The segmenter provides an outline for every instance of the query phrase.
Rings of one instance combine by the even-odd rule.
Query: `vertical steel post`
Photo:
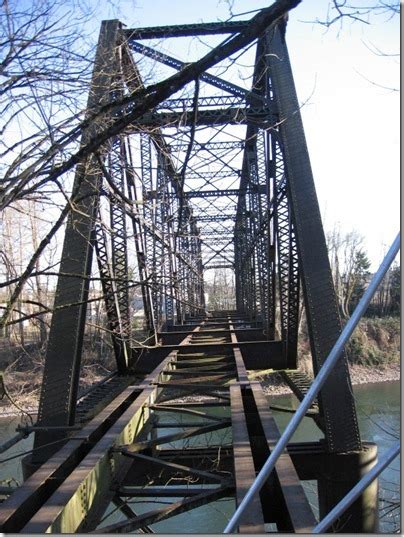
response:
[[[153,324],[152,331],[156,334],[161,321],[159,282],[157,276],[157,242],[156,231],[157,191],[157,187],[156,182],[153,178],[152,161],[152,141],[150,135],[146,133],[141,133],[140,138],[142,180],[143,214],[145,224],[144,228],[145,262],[150,280],[144,285],[148,285],[150,290]]]
[[[110,211],[112,263],[112,274],[115,281],[117,312],[118,317],[117,322],[118,334],[114,335],[119,339],[119,354],[115,354],[119,373],[126,373],[129,364],[130,350],[130,340],[131,330],[128,285],[128,268],[127,239],[126,218],[124,202],[116,195],[111,194]],[[107,160],[110,178],[118,191],[125,195],[125,170],[127,166],[125,147],[123,136],[119,136],[114,139],[111,145]]]
[[[72,210],[67,223],[55,299],[46,357],[38,414],[38,426],[68,426],[74,423],[87,304],[93,249],[94,225],[98,209],[101,181],[101,174],[96,159],[90,156],[77,166],[72,195]],[[112,76],[116,68],[116,50],[120,25],[118,20],[102,22],[87,107],[89,115],[108,102],[112,91]],[[35,434],[34,446],[35,450],[32,457],[32,463],[42,463],[62,445],[54,442],[66,438],[66,432],[50,433],[42,431]],[[98,125],[94,121],[82,137],[82,144],[97,134]]]
[[[145,325],[146,330],[150,333],[154,330],[154,321],[152,303],[150,288],[148,284],[148,272],[145,260],[145,240],[142,226],[139,219],[140,212],[136,203],[138,200],[136,178],[133,167],[133,162],[130,144],[126,139],[126,169],[125,169],[128,197],[133,203],[133,213],[131,218],[137,258],[137,265],[139,276],[143,302]]]
[[[278,25],[272,31],[270,39],[270,48],[269,61],[272,85],[279,115],[280,125],[279,129],[284,156],[287,180],[287,185],[302,275],[308,325],[315,372],[317,373],[341,332],[341,326],[321,219],[300,112],[300,108],[295,89],[292,72],[282,29]],[[320,409],[325,419],[327,444],[330,451],[335,452],[360,449],[361,443],[347,361],[344,356],[332,372],[319,397]]]
[[[123,336],[123,332],[121,328],[120,311],[117,292],[115,279],[113,275],[113,269],[109,258],[107,240],[105,230],[102,226],[101,214],[99,220],[96,224],[95,238],[94,242],[104,298],[106,311],[108,329],[110,332],[118,370],[122,373],[126,372],[128,363],[124,347],[125,343]]]

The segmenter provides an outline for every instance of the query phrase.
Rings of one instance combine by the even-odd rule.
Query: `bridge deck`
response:
[[[181,331],[182,340],[150,374],[127,387],[102,412],[68,440],[61,450],[38,470],[3,504],[0,521],[3,531],[28,533],[67,532],[124,533],[137,530],[148,532],[153,524],[222,498],[235,499],[234,507],[241,500],[280,435],[260,384],[249,380],[238,340],[242,323],[247,333],[253,329],[242,320],[226,316],[220,319],[206,319],[189,325],[189,332]],[[315,525],[315,519],[290,455],[286,452],[277,463],[276,470],[240,525],[242,533],[261,533],[273,523],[279,531],[307,532]],[[162,500],[169,504],[139,514],[136,504],[140,502]],[[199,348],[209,343],[202,353]],[[203,532],[203,527],[194,529]]]

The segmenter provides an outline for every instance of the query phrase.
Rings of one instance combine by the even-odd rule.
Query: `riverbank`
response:
[[[358,385],[400,381],[400,317],[385,317],[383,318],[362,318],[346,347],[346,354],[348,361],[352,384]],[[290,389],[283,380],[280,374],[270,373],[266,375],[254,374],[254,378],[261,381],[267,395],[276,396],[290,393]],[[303,331],[298,347],[299,359],[299,368],[309,376],[312,376],[312,365],[309,340],[306,331]]]
[[[369,367],[358,365],[349,365],[352,383],[353,385],[364,384],[370,384],[384,382],[400,381],[400,363],[396,363],[390,364]]]
[[[352,385],[374,384],[376,383],[400,381],[400,364],[395,363],[369,367],[361,365],[349,365]],[[270,373],[270,374],[256,377],[262,384],[264,388],[264,392],[268,395],[274,396],[283,395],[290,393],[290,389],[279,374],[275,373]]]
[[[19,415],[23,416],[24,421],[29,420],[29,416],[36,417],[38,410],[38,402],[42,378],[42,367],[38,367],[30,371],[7,371],[4,375],[4,382],[5,392],[2,399],[0,399],[0,419],[5,418],[14,417]],[[84,366],[82,375],[80,381],[79,394],[83,395],[92,386],[96,383],[100,382],[110,371],[97,365],[98,366]]]
[[[349,365],[352,384],[357,385],[372,384],[386,382],[394,382],[400,380],[400,364],[395,363],[378,366],[371,367],[359,365]],[[282,379],[281,375],[277,373],[271,373],[260,375],[253,373],[250,380],[257,380],[261,382],[265,393],[271,396],[278,396],[290,393],[290,389]],[[4,401],[0,408],[0,419],[4,418],[14,417],[22,413],[16,407]],[[16,402],[26,413],[34,417],[37,412],[37,407],[32,403],[28,405],[17,399]],[[193,396],[192,400],[205,400],[204,397]]]
[[[397,316],[383,318],[364,318],[360,322],[347,346],[346,351],[353,385],[400,381],[400,320]],[[36,414],[42,378],[44,358],[43,351],[32,345],[22,350],[16,346],[5,349],[0,346],[0,369],[3,373],[6,390],[14,400],[18,406],[31,414]],[[111,352],[106,352],[106,346],[101,354],[94,346],[87,345],[83,363],[80,384],[81,390],[85,390],[102,378],[113,369],[114,364]],[[290,389],[283,381],[281,375],[270,371],[262,372],[250,372],[249,373],[250,380],[258,380],[262,382],[265,392],[272,396],[290,393]],[[310,347],[306,329],[304,329],[299,340],[299,368],[310,375],[312,371]],[[10,417],[22,413],[9,402],[5,393],[0,403],[0,417]],[[193,396],[195,400],[205,400],[205,398]]]

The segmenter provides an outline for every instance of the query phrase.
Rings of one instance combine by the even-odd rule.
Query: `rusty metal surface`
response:
[[[112,483],[113,476],[119,468],[118,456],[110,457],[109,450],[117,443],[131,442],[145,424],[147,418],[143,415],[145,403],[151,403],[156,395],[156,389],[148,386],[140,393],[138,397],[97,443],[79,465],[68,477],[24,527],[22,531],[26,533],[73,533],[77,531],[85,518],[91,510],[96,508],[97,501],[102,501],[102,496],[107,493]]]
[[[341,326],[321,218],[301,117],[299,104],[296,93],[286,44],[278,27],[271,32],[269,63],[276,103],[281,121],[280,134],[284,151],[288,180],[288,193],[292,209],[295,226],[299,262],[301,270],[313,361],[315,372],[320,368],[341,332]],[[352,390],[346,357],[342,357],[338,363],[321,391],[319,400],[320,410],[325,419],[327,443],[330,451],[343,451],[360,449],[361,442]]]
[[[77,167],[73,189],[72,205],[77,209],[70,213],[67,225],[54,306],[46,357],[38,413],[38,425],[70,425],[74,423],[85,322],[93,248],[92,244],[94,223],[98,209],[101,181],[101,175],[93,157],[89,157]],[[104,22],[100,34],[92,81],[93,90],[88,96],[88,115],[110,100],[111,82],[115,67],[114,52],[120,25],[119,21]],[[44,446],[57,439],[67,437],[64,433],[50,435],[45,432],[37,432],[35,436],[34,448],[44,447],[35,451],[32,457],[36,463],[41,463],[48,459],[55,451],[55,445]],[[97,124],[92,124],[83,133],[83,144],[97,132]]]
[[[10,498],[2,503],[0,510],[0,526],[3,532],[7,533],[20,531],[30,518],[36,511],[56,489],[61,482],[69,475],[90,449],[91,443],[99,440],[110,425],[108,421],[116,418],[130,402],[134,400],[140,392],[139,387],[128,387],[107,407],[75,436],[71,439],[51,458],[20,486]]]
[[[292,530],[297,533],[311,533],[311,531],[316,524],[316,519],[302,486],[291,458],[287,452],[280,456],[275,467],[276,474],[279,481],[280,488],[292,526]],[[268,402],[259,383],[252,381],[251,388],[252,392],[268,446],[268,452],[271,451],[280,437],[280,432],[271,413]]]
[[[14,496],[13,500],[6,505],[10,511],[5,512],[3,507],[2,528],[30,533],[87,531],[95,528],[100,517],[110,501],[115,499],[116,492],[111,485],[123,480],[132,466],[132,457],[139,458],[149,456],[136,454],[175,440],[184,439],[229,427],[231,421],[224,419],[212,419],[203,424],[175,433],[148,439],[141,437],[145,429],[152,430],[151,415],[160,404],[155,404],[161,390],[158,380],[163,378],[170,379],[174,361],[177,357],[178,351],[172,351],[169,355],[157,368],[135,387],[129,388],[89,425],[68,442],[57,455],[64,457],[72,452],[76,457],[77,448],[90,439],[92,440],[87,449],[66,468],[54,464],[56,456],[35,473]],[[210,478],[224,484],[223,478],[215,474],[164,460],[156,462],[156,464],[177,472],[181,470],[204,479]],[[204,494],[178,507],[179,512],[223,495],[224,490],[217,492]],[[198,333],[200,327],[195,327],[192,332],[186,335],[182,343],[187,346]],[[92,431],[103,426],[105,430],[97,438]],[[47,489],[47,494],[41,496],[41,492],[50,480],[53,486]],[[57,483],[54,476],[58,471],[61,478]],[[189,414],[201,414],[190,409]],[[227,479],[225,490],[230,490]],[[21,510],[27,516],[19,517]],[[122,407],[122,411],[118,412],[115,407]],[[31,512],[25,508],[30,505]],[[77,467],[73,462],[80,462]]]
[[[254,481],[256,476],[248,432],[245,420],[245,414],[241,394],[241,390],[239,384],[232,384],[230,388],[231,403],[234,465],[237,504],[240,502]],[[260,502],[259,493],[253,500],[248,511],[242,518],[239,528],[239,533],[264,533],[264,518]]]
[[[282,377],[291,389],[298,399],[301,402],[309,389],[313,381],[306,373],[298,371],[282,371],[281,373]],[[311,406],[310,411],[305,415],[311,416],[319,428],[325,433],[325,428],[324,417],[320,414],[317,400],[315,400]]]
[[[2,529],[27,533],[60,532],[125,532],[143,528],[146,533],[154,523],[223,497],[235,497],[239,502],[253,481],[262,459],[273,447],[280,435],[259,382],[250,382],[235,330],[236,320],[227,316],[228,329],[225,334],[202,333],[200,325],[193,326],[190,332],[183,332],[183,341],[154,370],[135,386],[129,387],[92,422],[64,446],[57,455],[68,457],[68,463],[58,467],[54,457],[28,480],[25,485],[5,502],[9,510],[2,519]],[[293,460],[299,460],[299,449],[295,448],[292,457],[286,452],[279,460],[272,480],[257,500],[240,527],[242,533],[264,533],[266,521],[275,521],[280,531],[308,532],[315,524],[315,519],[302,488]],[[188,439],[232,427],[232,443],[223,446],[189,447],[186,443]],[[175,502],[166,507],[138,515],[135,505],[127,502],[155,497],[173,498]],[[111,501],[127,517],[126,521],[99,527],[99,523]],[[200,340],[207,336],[216,347],[215,354],[199,352]],[[209,409],[227,404],[232,419],[211,415]],[[181,416],[181,421],[155,421],[159,413]],[[208,401],[183,400],[191,393],[209,394]],[[174,441],[182,442],[184,447],[173,450],[169,444]],[[196,484],[190,488],[184,486],[191,475]],[[258,422],[262,428],[261,439],[256,438]],[[223,352],[223,339],[232,345]],[[198,352],[188,353],[196,344]],[[223,458],[218,467],[214,460]],[[251,397],[257,409],[251,407]],[[202,325],[209,330],[209,322]],[[166,428],[168,432],[156,433]],[[229,476],[234,473],[234,483]],[[53,478],[61,475],[59,482]],[[89,436],[81,437],[87,431]]]
[[[214,490],[201,493],[195,496],[178,501],[167,507],[162,508],[140,515],[134,519],[118,523],[98,529],[92,533],[100,534],[121,533],[127,533],[143,527],[166,519],[192,509],[230,495],[233,489],[233,485],[223,485]]]

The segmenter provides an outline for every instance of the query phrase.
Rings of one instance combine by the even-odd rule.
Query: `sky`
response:
[[[395,56],[382,56],[369,50],[376,48],[384,53],[395,54],[399,53],[399,16],[389,19],[386,14],[372,16],[369,24],[345,20],[343,24],[336,23],[328,29],[311,21],[325,18],[328,4],[327,0],[302,0],[301,4],[290,13],[286,37],[298,94],[320,207],[326,232],[337,226],[344,232],[357,231],[366,238],[364,245],[375,270],[399,230],[400,220],[400,161],[399,138],[400,133],[399,104],[399,88],[399,59]],[[110,0],[100,0],[93,22],[95,30],[102,19],[118,18],[129,28],[222,20],[229,19],[229,8],[235,15],[268,6],[271,2],[260,0],[123,0],[117,3]],[[356,0],[355,5],[365,6],[370,3],[366,0]],[[250,19],[255,13],[250,13],[238,18]],[[178,58],[186,60],[181,50]]]

